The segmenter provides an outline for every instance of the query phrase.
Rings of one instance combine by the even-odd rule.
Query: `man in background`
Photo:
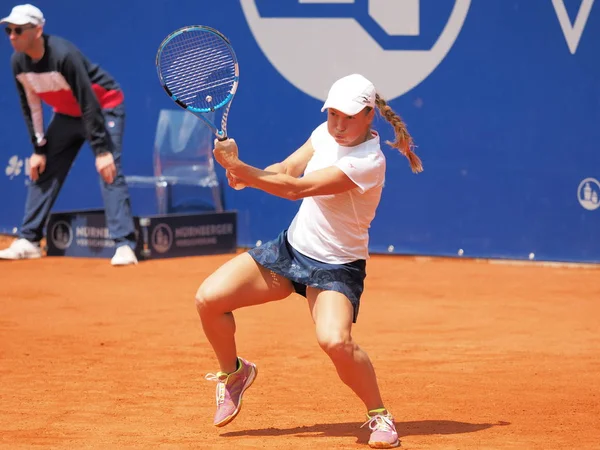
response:
[[[44,33],[45,20],[42,12],[32,4],[16,5],[8,17],[1,20],[14,50],[11,63],[24,117],[34,149],[30,161],[29,175],[32,181],[29,185],[23,221],[18,238],[6,249],[0,251],[0,259],[29,259],[42,257],[40,245],[47,219],[73,163],[84,142],[88,141],[95,156],[95,165],[101,179],[101,188],[108,228],[111,238],[115,240],[116,252],[110,263],[116,266],[136,264],[135,247],[135,231],[127,186],[121,168],[121,148],[125,114],[123,94],[117,82],[99,66],[89,61],[74,44],[62,38]],[[47,128],[44,127],[42,101],[53,108],[54,115]]]

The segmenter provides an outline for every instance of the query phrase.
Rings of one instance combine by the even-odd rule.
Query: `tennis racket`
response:
[[[227,120],[230,107],[238,86],[239,78],[239,67],[235,53],[228,39],[220,32],[210,27],[197,25],[184,27],[174,31],[163,40],[156,55],[156,63],[159,80],[168,96],[178,105],[203,120],[219,140],[227,140]],[[220,125],[217,124],[217,112],[221,113]]]

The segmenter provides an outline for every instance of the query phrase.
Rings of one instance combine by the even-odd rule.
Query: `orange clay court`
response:
[[[199,325],[193,296],[201,280],[232,255],[148,261],[134,267],[115,269],[106,260],[57,258],[1,263],[0,297],[0,449],[260,449],[367,448],[368,428],[359,429],[364,417],[363,405],[337,377],[332,364],[316,343],[305,299],[294,295],[282,301],[237,312],[239,353],[258,364],[258,379],[245,395],[241,414],[229,425],[220,429],[212,426],[215,384],[203,379],[206,373],[217,371],[216,361]],[[366,290],[354,336],[372,357],[387,406],[394,413],[403,449],[600,449],[600,267],[548,267],[531,264],[492,264],[484,261],[374,256],[367,266]]]

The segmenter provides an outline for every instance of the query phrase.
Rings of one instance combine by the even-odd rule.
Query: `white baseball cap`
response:
[[[324,111],[329,108],[333,108],[345,114],[352,116],[360,112],[366,107],[375,107],[376,95],[376,90],[373,84],[363,76],[359,74],[353,74],[344,77],[336,81],[329,90],[328,96],[321,110]]]
[[[32,24],[37,26],[44,25],[45,21],[42,11],[36,7],[30,4],[22,4],[14,7],[9,16],[2,19],[0,23],[9,23],[17,25],[21,25]]]

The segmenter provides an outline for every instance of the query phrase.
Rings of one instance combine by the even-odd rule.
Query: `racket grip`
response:
[[[232,187],[236,190],[241,190],[245,188],[246,187],[248,187],[245,184],[241,183],[236,183],[236,185]]]

